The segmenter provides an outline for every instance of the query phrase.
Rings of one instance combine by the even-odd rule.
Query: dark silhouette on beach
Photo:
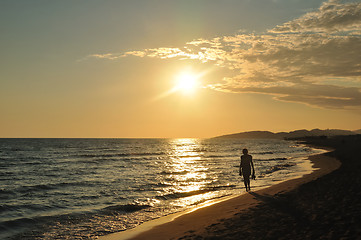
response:
[[[250,191],[250,185],[251,167],[252,169],[252,179],[255,179],[255,173],[252,156],[248,154],[248,150],[247,149],[243,149],[242,151],[243,155],[241,157],[240,167],[239,174],[241,176],[243,176],[244,184],[246,188],[246,191]]]

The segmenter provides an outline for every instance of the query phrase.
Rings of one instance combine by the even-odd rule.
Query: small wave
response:
[[[104,212],[125,212],[129,213],[141,210],[147,208],[151,207],[150,205],[132,204],[126,204],[124,205],[116,205],[107,207],[102,209],[101,211]]]
[[[36,224],[36,220],[35,220],[31,218],[21,218],[14,220],[4,221],[0,223],[0,229],[3,230],[11,230],[19,228],[23,228],[34,224],[35,222]]]
[[[202,152],[200,153],[204,152],[208,152],[208,149],[206,148],[196,148],[191,151],[196,152]]]
[[[183,159],[185,160],[190,159],[195,160],[193,159],[198,159],[202,156],[200,155],[188,154],[190,155],[180,155],[182,156],[176,155],[172,155],[171,157],[178,159]]]
[[[280,157],[282,158],[274,158],[268,159],[272,161],[275,160],[287,160],[287,158],[283,157],[284,158]]]
[[[2,204],[4,205],[0,205],[0,213],[15,211],[24,211],[25,209],[30,210],[36,212],[52,208],[49,206],[48,206],[41,204],[20,204],[16,205]]]
[[[294,166],[296,164],[291,164],[285,163],[287,164],[282,164],[274,166],[270,169],[265,171],[265,172],[263,173],[268,174],[281,170],[283,170],[290,167]]]
[[[2,213],[6,211],[8,211],[17,210],[18,208],[17,206],[13,206],[5,204],[1,205],[0,206],[0,213]]]
[[[237,185],[233,185],[229,184],[231,185],[222,185],[210,187],[207,189],[213,190],[211,191],[216,191],[230,188],[234,188],[238,186]]]
[[[128,154],[77,154],[79,155],[75,155],[75,157],[87,158],[91,158],[108,157],[125,157],[130,155]]]
[[[279,158],[275,158],[261,159],[256,159],[256,161],[276,161],[283,160],[287,160],[288,158],[281,157]]]
[[[65,187],[82,186],[89,186],[93,185],[93,183],[87,182],[61,182],[63,183],[49,184],[40,184],[36,185],[24,186],[17,188],[15,192],[23,193],[34,192],[42,191],[47,190],[51,190]]]
[[[166,187],[173,186],[173,184],[169,183],[156,183],[158,184],[153,184],[153,186],[160,187]]]
[[[105,154],[107,153],[91,154],[93,153],[85,154],[78,154],[74,155],[74,157],[89,158],[97,158],[116,157],[123,157],[142,156],[158,156],[166,154],[163,152],[140,152],[138,153],[111,153]]]
[[[12,195],[16,194],[14,191],[6,189],[0,189],[0,198],[1,200],[4,196],[8,195]],[[1,208],[1,204],[0,206]]]
[[[147,189],[151,189],[153,190],[163,188],[169,187],[174,185],[170,183],[161,182],[159,183],[149,183],[139,187],[138,189],[143,189],[143,188]]]
[[[195,202],[190,205],[192,206],[196,206],[207,201],[210,201],[223,198],[226,197],[234,195],[232,194],[227,194],[220,196],[212,197],[208,199],[200,199],[200,200]]]
[[[204,190],[199,190],[187,192],[177,192],[160,196],[158,196],[155,198],[162,200],[166,200],[182,198],[192,196],[206,193],[212,191],[210,190],[202,189]]]
[[[214,191],[218,191],[223,189],[232,188],[236,187],[236,185],[227,185],[223,186],[216,186],[210,187],[203,189],[193,191],[185,192],[177,192],[169,194],[158,196],[155,198],[162,200],[167,200],[183,198],[206,193]]]
[[[206,158],[220,158],[235,157],[240,157],[237,155],[231,154],[228,154],[224,155],[205,155]]]
[[[265,152],[259,152],[254,154],[262,155],[271,154],[275,154],[273,152],[269,151]]]
[[[183,175],[189,173],[189,171],[185,170],[183,171],[177,171],[179,172],[175,171],[163,171],[158,174],[165,175]]]
[[[20,148],[11,148],[7,150],[15,152],[22,151],[26,151],[26,149]]]

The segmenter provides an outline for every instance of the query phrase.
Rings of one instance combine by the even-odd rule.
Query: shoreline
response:
[[[132,229],[99,237],[100,240],[149,239],[178,239],[178,238],[201,234],[202,230],[210,226],[218,224],[226,219],[229,219],[238,214],[246,211],[262,203],[264,197],[274,196],[288,192],[297,188],[303,184],[312,181],[325,175],[335,170],[341,166],[341,162],[334,157],[326,156],[326,152],[315,155],[311,155],[307,158],[312,162],[312,172],[296,178],[286,180],[271,186],[247,193],[243,193],[239,195],[224,197],[227,199],[222,199],[206,203],[196,208],[176,213],[146,222]],[[324,148],[319,146],[311,145],[313,147],[329,150],[331,148]]]

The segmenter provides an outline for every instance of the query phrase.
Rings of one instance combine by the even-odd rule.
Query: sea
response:
[[[285,180],[297,177],[311,172],[312,168],[307,156],[322,152],[293,141],[265,139],[93,139],[0,139],[0,239],[95,239],[100,236],[133,228],[144,222],[174,213],[191,209],[208,202],[218,200],[224,197],[245,193],[243,182],[239,174],[240,155],[243,148],[247,148],[253,157],[256,174],[256,180],[251,181],[252,190],[264,188]]]

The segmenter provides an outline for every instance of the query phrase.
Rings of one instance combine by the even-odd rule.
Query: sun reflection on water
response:
[[[207,178],[209,169],[202,160],[202,155],[204,154],[201,150],[201,146],[198,139],[174,139],[171,143],[171,149],[169,155],[170,157],[169,172],[173,173],[169,176],[174,184],[172,191],[185,194],[184,198],[178,200],[173,204],[180,206],[184,206],[200,202],[207,197],[209,198],[209,194],[206,188],[207,184],[211,183],[211,180]]]

